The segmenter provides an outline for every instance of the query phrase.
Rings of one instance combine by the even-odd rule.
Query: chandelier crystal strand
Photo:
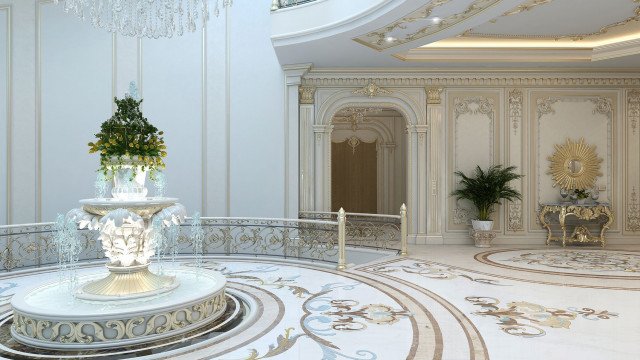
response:
[[[124,36],[143,38],[144,37],[157,39],[163,37],[169,38],[175,35],[182,36],[186,31],[195,32],[198,28],[202,28],[210,18],[208,1],[214,1],[215,5],[214,10],[215,17],[219,16],[220,9],[232,6],[232,0],[53,0],[56,5],[64,1],[64,12],[72,13],[84,21],[88,17],[93,26],[111,32],[116,32]]]

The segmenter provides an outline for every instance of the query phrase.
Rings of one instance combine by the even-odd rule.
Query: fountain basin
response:
[[[145,198],[137,200],[121,200],[113,198],[106,198],[102,199],[84,199],[79,201],[84,211],[93,214],[103,216],[116,209],[125,208],[132,212],[137,214],[144,219],[148,219],[162,210],[176,204],[178,200],[177,198]]]
[[[181,285],[169,292],[142,298],[102,301],[90,301],[76,298],[68,288],[68,284],[57,281],[21,291],[15,294],[11,302],[14,312],[14,318],[11,330],[12,336],[18,342],[31,346],[56,350],[113,348],[155,341],[181,334],[208,324],[222,315],[226,308],[225,288],[226,280],[223,275],[213,271],[202,269],[171,269],[166,271],[169,275],[174,276]],[[79,286],[103,277],[103,272],[79,277]]]

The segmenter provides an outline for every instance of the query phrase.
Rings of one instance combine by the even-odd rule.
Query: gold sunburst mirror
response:
[[[578,142],[571,139],[567,139],[565,144],[559,145],[555,145],[556,152],[548,158],[551,163],[548,173],[553,176],[554,186],[558,185],[562,188],[570,190],[577,189],[584,190],[592,188],[594,186],[596,178],[603,175],[600,170],[602,161],[598,156],[595,150],[596,146],[591,146],[585,143],[584,138],[581,138]]]

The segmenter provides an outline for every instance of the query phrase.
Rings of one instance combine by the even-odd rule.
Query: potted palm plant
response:
[[[500,165],[495,165],[485,171],[479,166],[477,166],[472,176],[468,176],[459,170],[454,173],[460,178],[460,188],[450,193],[458,200],[468,200],[474,205],[478,212],[477,219],[472,220],[473,230],[481,230],[488,231],[492,229],[493,223],[491,216],[495,209],[495,207],[500,205],[502,200],[514,201],[523,199],[521,193],[509,185],[511,181],[519,179],[524,176],[516,173],[515,174],[516,167],[512,166],[504,168]]]

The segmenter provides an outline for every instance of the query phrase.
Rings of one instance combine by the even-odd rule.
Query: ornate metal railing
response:
[[[273,0],[272,3],[271,10],[273,11],[284,8],[292,7],[294,6],[312,2],[317,0]]]
[[[403,255],[407,255],[407,227],[406,206],[402,205],[399,215],[370,214],[356,213],[345,213],[346,219],[346,246],[366,247],[380,249],[392,249],[397,250]],[[298,214],[301,219],[325,220],[337,221],[339,215],[335,212],[315,212],[305,211]]]
[[[334,221],[243,218],[202,218],[201,224],[204,231],[203,255],[246,255],[277,256],[286,258],[336,263],[338,269],[346,269],[345,232],[344,218]],[[0,267],[7,271],[24,268],[45,266],[58,264],[58,253],[54,239],[55,231],[55,223],[41,223],[9,226],[0,226]],[[79,257],[79,261],[86,261],[104,259],[104,254],[96,231],[78,230],[82,251]],[[176,255],[194,255],[194,250],[190,235],[191,231],[190,221],[180,227]],[[166,254],[174,253],[173,249],[167,249]]]

